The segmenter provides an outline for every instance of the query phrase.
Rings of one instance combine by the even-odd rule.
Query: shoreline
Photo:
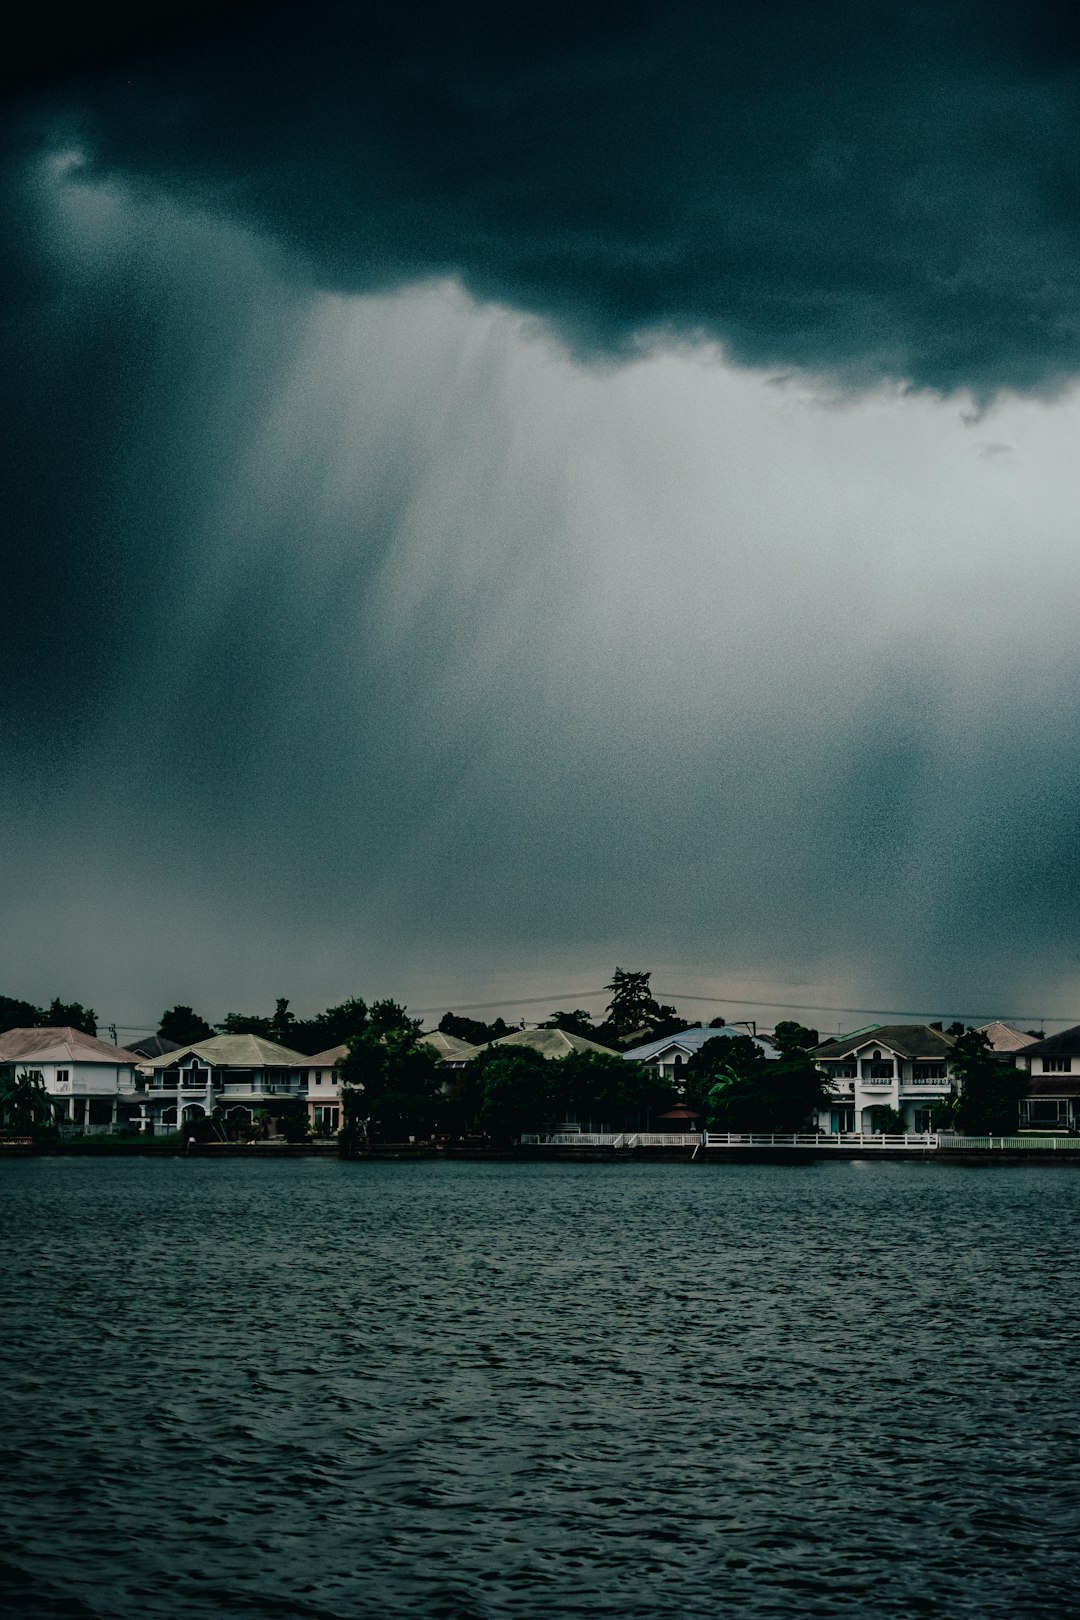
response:
[[[334,1158],[356,1163],[396,1162],[567,1163],[590,1164],[678,1163],[700,1165],[737,1163],[804,1164],[839,1160],[845,1162],[908,1162],[982,1166],[1028,1164],[1080,1166],[1080,1140],[1072,1148],[968,1148],[928,1147],[924,1150],[873,1148],[856,1145],[829,1148],[752,1146],[699,1149],[684,1146],[632,1148],[545,1146],[493,1148],[388,1144],[344,1152],[336,1141],[293,1143],[288,1142],[173,1144],[131,1141],[84,1140],[38,1146],[27,1142],[0,1142],[0,1158],[58,1157],[220,1159],[242,1159],[249,1162],[307,1158]]]

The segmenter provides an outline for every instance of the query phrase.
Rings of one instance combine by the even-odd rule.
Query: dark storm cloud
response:
[[[453,4],[374,3],[156,12],[148,23],[112,27],[102,14],[64,38],[54,61],[45,40],[23,62],[41,135],[52,125],[86,146],[95,173],[140,177],[187,203],[268,232],[319,286],[362,292],[432,277],[458,277],[473,293],[543,317],[580,354],[622,355],[660,339],[716,342],[744,365],[803,368],[860,384],[887,377],[935,389],[1055,391],[1080,368],[1080,79],[1074,9],[1057,3],[1021,7],[984,0],[808,5],[802,0],[723,4],[509,6],[474,0]]]

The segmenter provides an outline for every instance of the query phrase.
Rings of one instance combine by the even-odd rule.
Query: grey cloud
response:
[[[116,173],[161,188],[172,198],[266,232],[314,285],[362,293],[442,276],[544,320],[580,355],[625,357],[657,342],[717,342],[742,365],[805,370],[857,385],[885,378],[942,391],[964,388],[983,400],[1001,389],[1051,393],[1070,383],[1080,363],[1080,191],[1073,157],[1080,85],[1076,28],[1069,9],[1048,0],[1020,9],[990,0],[856,4],[751,3],[510,7],[484,0],[455,5],[367,3],[237,8],[212,22],[198,9],[186,22],[166,8],[164,41],[136,34],[111,74],[100,47],[29,103],[38,137],[57,127],[85,148],[93,176]]]

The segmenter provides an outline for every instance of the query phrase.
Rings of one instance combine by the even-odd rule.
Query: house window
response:
[[[1025,1099],[1022,1105],[1022,1111],[1027,1116],[1025,1122],[1033,1126],[1064,1126],[1068,1124],[1068,1107],[1066,1099]]]
[[[323,1083],[323,1072],[318,1070],[315,1074],[315,1084],[320,1087]]]
[[[834,1079],[855,1079],[857,1072],[857,1065],[852,1061],[837,1061],[835,1062],[826,1062],[822,1064],[823,1069]]]
[[[943,1080],[947,1078],[947,1067],[945,1061],[923,1061],[913,1063],[913,1081],[916,1083],[935,1080]]]
[[[56,1081],[58,1085],[65,1085],[69,1083],[70,1079],[70,1071],[67,1069],[56,1069]]]
[[[882,1060],[879,1053],[876,1058],[862,1061],[863,1079],[880,1080],[891,1080],[894,1076],[894,1063],[891,1059]]]
[[[1042,1061],[1042,1073],[1071,1073],[1071,1057],[1044,1057]]]
[[[930,1132],[931,1126],[931,1111],[929,1107],[923,1106],[914,1108],[913,1115],[914,1131],[921,1134]]]

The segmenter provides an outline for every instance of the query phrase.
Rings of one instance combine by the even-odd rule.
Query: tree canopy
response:
[[[179,1004],[162,1013],[157,1033],[164,1039],[173,1042],[182,1047],[192,1045],[210,1038],[213,1033],[212,1026],[189,1006]]]
[[[957,1039],[952,1052],[953,1076],[959,1090],[952,1112],[956,1127],[968,1134],[1011,1134],[1017,1130],[1019,1119],[1019,1104],[1028,1089],[1029,1076],[1012,1062],[991,1049],[985,1031],[967,1028]]]

